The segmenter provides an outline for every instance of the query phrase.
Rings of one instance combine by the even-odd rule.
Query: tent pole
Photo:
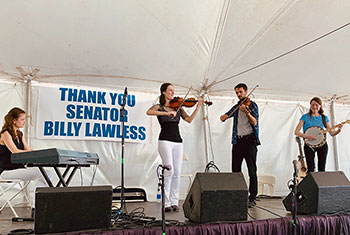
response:
[[[26,79],[24,80],[26,84],[26,102],[27,124],[25,130],[25,132],[26,140],[29,146],[31,146],[30,139],[31,141],[30,134],[31,134],[30,129],[31,124],[32,120],[31,103],[31,85],[32,77],[30,76],[26,76]]]
[[[332,138],[333,142],[333,148],[334,156],[335,170],[339,172],[338,150],[337,152],[337,137],[335,136]],[[330,108],[331,108],[330,112],[331,116],[331,121],[333,127],[335,124],[335,114],[334,103],[336,95],[334,95],[331,100]]]
[[[203,116],[202,118],[204,126],[204,140],[205,148],[206,162],[206,166],[209,162],[209,158],[208,147],[208,130],[207,123],[209,126],[208,119],[208,110],[204,105],[202,106],[203,110]]]

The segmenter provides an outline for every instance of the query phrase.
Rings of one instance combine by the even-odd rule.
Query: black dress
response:
[[[0,145],[0,173],[4,170],[11,170],[20,168],[24,168],[24,165],[22,164],[12,164],[11,161],[11,152],[7,147],[6,145]],[[13,141],[17,148],[23,150],[24,150],[24,145],[21,138],[18,142],[16,138],[15,140],[13,137]],[[8,130],[3,130],[1,133],[1,134],[7,131]]]

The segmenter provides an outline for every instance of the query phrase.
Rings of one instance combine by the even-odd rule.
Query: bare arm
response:
[[[189,123],[191,123],[197,114],[199,110],[203,103],[203,99],[201,97],[200,99],[199,97],[198,102],[196,106],[196,108],[191,115],[184,118],[185,121]]]
[[[299,120],[299,122],[296,127],[294,133],[297,136],[307,139],[312,140],[316,139],[316,137],[312,135],[303,134],[301,131],[302,126],[303,128],[304,122],[303,120]]]
[[[327,129],[329,132],[331,136],[335,136],[340,133],[343,126],[342,124],[337,125],[337,130],[332,129],[332,128],[329,122],[327,122]]]
[[[29,151],[33,151],[33,149],[29,147],[23,135],[22,137],[22,141],[24,145],[24,150]]]
[[[27,151],[25,150],[18,149],[13,141],[12,137],[9,133],[8,131],[5,132],[1,134],[1,139],[2,139],[4,143],[11,152],[11,153],[15,153],[23,152]],[[29,151],[29,148],[27,144],[26,145]]]
[[[166,111],[168,112],[159,111],[159,105],[155,105],[153,106],[147,110],[146,114],[152,116],[166,116],[175,117],[176,115],[176,111]]]

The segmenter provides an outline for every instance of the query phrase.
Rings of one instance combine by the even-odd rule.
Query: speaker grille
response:
[[[301,181],[297,187],[297,210],[299,214],[325,214],[330,213],[339,212],[350,209],[350,183],[343,172],[339,171],[335,172],[311,172]],[[291,193],[282,201],[287,211],[291,211],[292,209],[291,203],[292,199],[292,195]]]
[[[247,206],[248,194],[247,187],[242,173],[197,173],[194,181],[183,205],[185,217],[193,221],[198,222],[225,221],[246,220],[248,208]]]
[[[90,229],[101,229],[110,227],[111,219],[112,187],[110,186],[96,186],[92,187],[73,187],[51,188],[37,188],[35,196],[36,197],[35,208],[35,223],[34,227],[35,233],[56,233],[81,230]]]

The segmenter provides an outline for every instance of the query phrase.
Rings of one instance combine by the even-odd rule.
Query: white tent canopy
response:
[[[14,105],[26,108],[26,88],[20,84],[24,77],[36,82],[30,92],[32,112],[30,139],[33,148],[59,147],[97,152],[106,160],[101,162],[96,180],[98,184],[107,183],[118,185],[119,180],[117,160],[120,156],[120,145],[111,142],[95,143],[88,141],[69,142],[37,140],[35,134],[36,106],[38,87],[50,83],[120,89],[127,86],[130,91],[140,91],[151,94],[155,102],[160,84],[165,81],[174,83],[178,94],[184,94],[191,85],[196,93],[204,94],[214,101],[214,105],[199,115],[208,115],[209,130],[202,125],[207,122],[198,117],[191,126],[183,122],[181,128],[185,143],[185,152],[190,156],[191,172],[202,171],[208,160],[214,158],[222,171],[230,171],[230,154],[231,123],[222,124],[217,117],[232,106],[233,86],[239,82],[246,82],[250,88],[260,84],[254,95],[260,107],[262,145],[259,149],[258,172],[278,176],[276,191],[283,194],[288,190],[285,185],[291,174],[291,169],[285,169],[297,155],[297,150],[292,132],[301,114],[307,110],[309,98],[319,95],[325,102],[334,101],[335,121],[349,120],[350,86],[348,61],[350,56],[350,2],[346,0],[301,1],[283,0],[279,1],[263,0],[235,1],[161,0],[139,1],[135,0],[119,1],[106,0],[102,1],[0,0],[0,77],[2,81],[0,97],[2,101],[1,116]],[[155,147],[159,125],[152,118],[152,142],[147,145],[129,144],[125,154],[132,155],[129,169],[139,169],[147,178],[126,173],[130,185],[146,187],[151,194],[156,188],[154,168],[160,160]],[[350,174],[350,168],[341,164],[348,157],[346,140],[350,133],[345,127],[338,140],[339,159],[334,160],[336,156],[332,150],[333,142],[329,140],[330,148],[327,170],[335,170],[339,160],[340,169]],[[326,114],[331,116],[331,109],[327,103]]]

